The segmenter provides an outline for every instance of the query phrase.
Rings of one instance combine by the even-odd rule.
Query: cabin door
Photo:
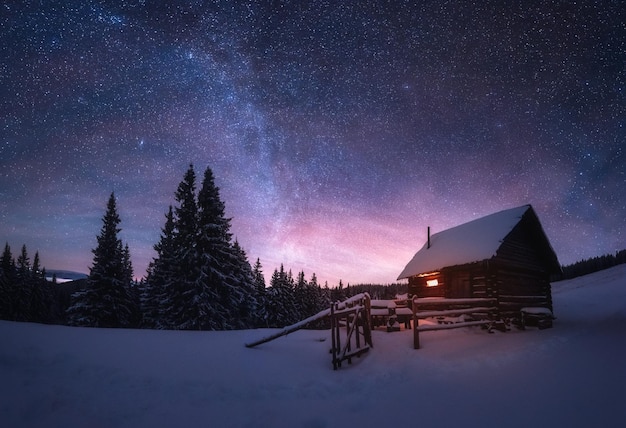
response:
[[[472,297],[471,288],[470,278],[469,273],[465,274],[461,273],[459,274],[452,274],[449,280],[448,291],[448,298],[468,298]]]

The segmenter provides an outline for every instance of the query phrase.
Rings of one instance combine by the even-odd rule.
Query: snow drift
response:
[[[219,427],[454,426],[509,427],[547,426],[562,427],[626,427],[626,264],[601,272],[552,285],[556,320],[552,329],[488,333],[473,328],[425,333],[420,350],[412,350],[412,332],[374,332],[374,349],[351,365],[332,371],[329,331],[300,331],[250,350],[243,344],[272,331],[187,332],[75,328],[0,321],[0,425],[4,427],[137,427],[204,426]]]

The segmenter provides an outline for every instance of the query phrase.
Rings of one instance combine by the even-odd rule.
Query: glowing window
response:
[[[438,286],[438,284],[439,284],[437,279],[430,279],[432,280],[427,280],[426,283],[427,287],[431,287]]]

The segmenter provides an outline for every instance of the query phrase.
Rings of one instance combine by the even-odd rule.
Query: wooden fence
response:
[[[297,323],[286,327],[281,330],[261,339],[245,344],[246,347],[251,348],[289,334],[303,328],[309,323],[330,316],[331,322],[332,346],[331,350],[333,367],[336,371],[346,359],[350,365],[353,357],[359,357],[373,347],[371,331],[371,302],[369,294],[361,293],[342,302],[332,303],[330,308]],[[342,339],[341,328],[345,326],[345,335]]]
[[[344,302],[331,304],[330,312],[331,324],[332,346],[331,350],[332,356],[333,369],[337,370],[341,365],[346,359],[350,365],[353,357],[358,357],[367,352],[373,347],[371,331],[371,302],[370,297],[366,292],[352,297]],[[341,333],[343,327],[345,330],[345,335],[343,339]]]
[[[414,349],[420,349],[420,340],[419,333],[422,332],[467,327],[469,326],[486,325],[490,330],[497,317],[497,300],[489,298],[477,298],[457,299],[435,298],[414,298],[412,302],[413,316],[414,344]],[[419,325],[419,320],[429,318],[456,317],[462,315],[471,315],[474,320],[468,321],[448,323],[442,323],[431,325]]]

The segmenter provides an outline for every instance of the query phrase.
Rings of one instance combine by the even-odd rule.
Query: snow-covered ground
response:
[[[329,331],[300,331],[250,350],[243,345],[270,333],[266,330],[223,332],[182,332],[75,328],[0,321],[0,427],[230,427],[444,427],[465,426],[500,427],[626,427],[626,264],[614,268],[552,286],[556,320],[552,329],[488,333],[476,328],[430,332],[421,334],[422,350],[412,350],[412,332],[374,332],[374,349],[351,365],[333,372],[329,351],[330,337]]]

